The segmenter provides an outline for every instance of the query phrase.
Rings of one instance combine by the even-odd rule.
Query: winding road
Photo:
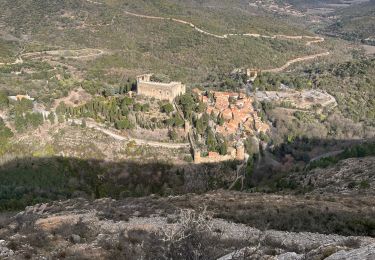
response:
[[[271,35],[263,35],[254,33],[238,34],[226,34],[220,35],[209,32],[202,29],[190,22],[179,19],[168,17],[151,16],[133,13],[128,11],[124,11],[125,14],[136,17],[148,19],[160,20],[164,20],[171,21],[190,26],[195,30],[203,34],[214,37],[220,39],[226,39],[230,37],[253,37],[258,38],[279,39],[298,40],[302,40],[306,39],[307,41],[305,45],[308,46],[326,41],[323,37],[318,36],[314,36],[300,35],[296,36],[279,34],[270,36]],[[329,51],[320,53],[296,58],[287,61],[283,66],[275,68],[262,70],[262,71],[267,72],[271,72],[275,73],[280,72],[284,70],[293,64],[299,62],[310,60],[321,57],[330,55]]]
[[[159,147],[173,149],[190,148],[190,143],[168,143],[152,141],[128,137],[123,136],[116,133],[107,129],[105,129],[105,126],[91,121],[86,121],[86,127],[94,129],[103,133],[113,138],[118,141],[125,141],[129,142],[133,141],[134,142],[138,145],[146,145],[154,147]],[[69,119],[68,122],[71,122],[77,124],[81,124],[83,120],[75,119]]]
[[[124,14],[140,18],[146,19],[161,20],[165,20],[174,22],[189,26],[195,30],[202,34],[220,39],[226,39],[230,37],[251,37],[260,38],[277,39],[300,40],[307,40],[305,45],[308,46],[319,43],[326,41],[324,38],[319,36],[297,35],[285,35],[281,34],[273,35],[263,35],[255,33],[235,34],[226,34],[220,35],[209,32],[198,27],[194,24],[190,22],[184,20],[168,17],[153,16],[134,13],[128,11],[124,11]],[[40,52],[28,53],[22,54],[12,63],[0,63],[0,65],[11,65],[23,63],[22,57],[29,57],[33,55],[43,55],[51,56],[58,55],[66,51],[86,51],[88,50],[97,52],[91,54],[71,56],[66,58],[74,59],[78,59],[91,58],[99,56],[105,53],[104,51],[99,49],[83,49],[79,50],[59,50]],[[267,72],[271,72],[275,73],[280,72],[286,69],[294,63],[306,61],[330,55],[330,52],[326,51],[321,53],[310,55],[300,57],[292,59],[286,62],[283,66],[275,68],[267,69],[261,71]],[[90,0],[84,0],[90,4],[99,5],[103,5],[103,3]]]
[[[325,52],[321,53],[312,55],[306,56],[301,57],[290,60],[285,64],[282,66],[277,68],[261,70],[264,72],[269,72],[276,73],[281,72],[286,69],[293,64],[299,62],[310,60],[312,60],[316,58],[330,55],[330,52]]]
[[[70,50],[54,50],[50,51],[32,52],[24,53],[19,54],[15,61],[10,63],[0,63],[0,66],[23,64],[24,62],[24,58],[29,59],[33,59],[42,57],[44,58],[54,56],[63,56],[68,59],[73,59],[77,60],[81,59],[94,58],[98,57],[104,54],[106,52],[105,51],[98,49],[94,49],[84,48],[86,49]],[[78,55],[74,55],[68,56],[64,55],[64,51],[65,53],[70,52],[76,52],[77,54]],[[69,65],[65,64],[63,65],[69,67]],[[82,52],[82,56],[78,53]],[[58,62],[62,65],[64,63]]]
[[[21,55],[21,57],[28,58],[34,58],[34,56],[64,56],[64,58],[71,59],[77,59],[95,58],[100,56],[104,54],[106,52],[105,51],[98,49],[94,49],[87,48],[83,49],[79,49],[75,50],[74,49],[54,50],[49,51],[33,52],[25,53]],[[70,52],[76,52],[76,55],[65,55],[65,53],[69,53]]]
[[[198,27],[192,23],[184,20],[167,17],[151,16],[133,13],[128,11],[124,11],[125,14],[141,18],[160,20],[167,20],[176,22],[182,24],[187,25],[191,27],[195,30],[203,34],[211,36],[217,38],[222,39],[226,39],[230,37],[235,37],[237,36],[244,37],[267,38],[272,39],[284,39],[301,40],[306,39],[308,40],[306,44],[308,46],[314,43],[319,43],[324,41],[324,37],[314,36],[294,36],[278,34],[279,35],[264,35],[252,33],[240,34],[226,34],[220,35],[209,32],[202,29]]]
[[[0,63],[0,66],[8,65],[12,65],[21,64],[23,63],[23,59],[20,57],[21,58],[17,58],[14,62],[8,63]]]

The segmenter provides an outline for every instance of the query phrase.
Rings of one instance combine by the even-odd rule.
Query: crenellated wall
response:
[[[185,94],[187,88],[180,82],[163,83],[155,82],[150,81],[152,74],[146,74],[137,77],[137,94],[155,98],[157,99],[173,101],[176,97],[180,95]]]

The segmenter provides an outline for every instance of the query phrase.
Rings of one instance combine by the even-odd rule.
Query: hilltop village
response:
[[[136,140],[139,144],[150,145],[175,149],[190,148],[190,159],[185,160],[197,163],[208,163],[232,160],[245,161],[248,157],[245,144],[251,137],[254,144],[259,147],[258,134],[265,134],[270,130],[270,126],[261,120],[256,110],[253,106],[255,99],[243,93],[198,90],[198,88],[190,89],[180,82],[159,79],[157,75],[145,74],[137,77],[135,82],[127,81],[124,88],[120,89],[113,95],[90,95],[82,89],[73,91],[65,98],[55,101],[51,108],[47,108],[41,103],[28,95],[22,95],[8,96],[10,105],[16,108],[15,122],[11,121],[12,115],[4,115],[4,121],[9,128],[18,131],[20,127],[18,122],[41,127],[46,123],[54,125],[65,123],[80,124],[100,131],[118,140]]]
[[[326,107],[333,107],[337,105],[335,98],[325,92],[309,89],[298,91],[284,86],[278,91],[264,91],[243,89],[235,91],[223,90],[219,91],[215,88],[186,87],[182,82],[171,81],[167,75],[144,74],[138,76],[134,79],[128,79],[116,86],[103,86],[104,90],[99,89],[93,94],[87,92],[88,86],[83,85],[77,89],[70,92],[66,97],[54,100],[48,108],[44,103],[28,94],[24,95],[17,93],[8,96],[9,109],[3,113],[4,124],[13,132],[22,132],[31,128],[49,128],[45,125],[77,124],[97,130],[118,141],[134,142],[141,147],[164,148],[168,150],[165,154],[152,155],[157,157],[172,156],[179,162],[210,163],[235,160],[243,162],[266,147],[271,133],[271,122],[262,116],[262,104],[266,103],[289,107],[289,111],[316,109],[322,109]],[[237,71],[246,77],[248,84],[252,84],[259,75],[258,71],[249,70]],[[139,159],[138,155],[133,159]]]
[[[210,163],[231,160],[236,160],[243,161],[249,156],[245,152],[245,147],[244,143],[248,137],[252,137],[256,140],[256,135],[260,133],[266,134],[270,129],[269,125],[261,120],[253,106],[255,99],[242,93],[211,91],[204,91],[197,88],[192,89],[190,94],[196,98],[199,106],[204,108],[194,113],[194,120],[185,119],[186,111],[181,111],[178,104],[181,96],[186,94],[186,87],[180,82],[163,83],[151,81],[152,74],[147,74],[137,77],[137,94],[143,96],[164,100],[172,102],[178,113],[184,121],[185,130],[185,134],[189,140],[195,163]],[[205,131],[200,130],[201,121]]]
[[[170,149],[187,149],[180,154],[186,162],[203,163],[213,163],[231,160],[246,161],[251,156],[267,146],[267,139],[271,130],[271,124],[260,117],[259,102],[286,103],[297,109],[309,109],[315,107],[317,103],[324,107],[336,105],[335,99],[326,93],[315,90],[308,90],[298,91],[286,88],[279,91],[255,91],[251,92],[244,90],[234,92],[222,91],[200,88],[187,88],[183,83],[170,81],[168,76],[163,75],[143,74],[138,76],[134,81],[130,80],[125,81],[123,86],[108,92],[91,95],[81,88],[71,92],[67,97],[55,100],[52,108],[47,108],[29,95],[8,96],[10,104],[16,111],[15,115],[5,114],[3,118],[6,125],[12,130],[19,131],[23,127],[43,125],[45,121],[53,125],[65,123],[72,124],[80,124],[100,131],[119,141],[134,141],[140,145],[159,147]],[[245,75],[251,84],[257,77],[257,73],[247,71]],[[15,117],[14,123],[10,120]]]
[[[254,137],[260,133],[266,133],[270,129],[269,125],[261,121],[253,106],[254,99],[241,93],[211,91],[202,91],[198,89],[193,89],[193,92],[197,94],[200,100],[206,107],[205,113],[209,115],[212,118],[218,118],[217,123],[211,122],[214,134],[221,136],[228,146],[227,153],[223,152],[219,153],[218,152],[208,151],[207,157],[197,159],[197,155],[195,153],[195,162],[215,162],[235,159],[241,161],[247,158],[246,157],[244,145],[244,141],[249,137]]]

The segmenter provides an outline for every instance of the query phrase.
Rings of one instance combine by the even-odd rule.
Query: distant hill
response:
[[[210,72],[227,72],[237,67],[271,68],[283,65],[287,60],[299,56],[319,52],[316,46],[306,47],[304,41],[292,40],[282,40],[248,37],[231,37],[227,39],[220,39],[200,33],[189,26],[168,20],[146,19],[127,15],[125,11],[154,16],[172,17],[192,22],[198,27],[216,34],[239,33],[254,33],[268,35],[280,34],[293,35],[308,35],[309,33],[264,14],[251,12],[246,4],[241,1],[185,1],[170,0],[158,1],[137,1],[133,0],[121,1],[105,1],[101,4],[83,0],[49,0],[45,1],[39,0],[5,0],[0,3],[0,20],[4,30],[15,36],[25,38],[26,51],[34,51],[36,44],[38,50],[54,48],[66,49],[95,48],[109,50],[109,54],[91,63],[83,65],[83,69],[90,67],[105,73],[115,69],[125,69],[127,73],[134,74],[146,71],[153,71],[171,75],[171,77],[183,80],[200,80]]]
[[[342,38],[346,40],[360,42],[368,44],[375,45],[375,1],[373,0],[372,1],[360,4],[337,10],[333,15],[335,18],[335,23],[321,30],[321,32],[328,35]]]
[[[370,0],[283,0],[276,0],[276,2],[286,2],[300,9],[317,8],[325,8],[338,9],[356,5],[359,4],[368,2]]]

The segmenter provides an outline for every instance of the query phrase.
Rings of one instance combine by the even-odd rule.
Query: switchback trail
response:
[[[330,55],[330,52],[325,52],[321,53],[312,55],[306,56],[301,57],[290,60],[285,64],[282,66],[277,68],[261,70],[264,72],[270,72],[277,73],[282,71],[289,67],[291,65],[295,63],[310,60],[312,60],[316,58]]]
[[[254,33],[238,34],[226,34],[220,35],[209,32],[202,29],[190,22],[179,19],[178,19],[167,17],[151,16],[138,14],[127,11],[124,11],[125,14],[141,18],[160,20],[167,20],[176,22],[182,24],[187,25],[191,27],[195,30],[203,34],[211,36],[217,38],[222,39],[226,39],[230,37],[237,37],[235,36],[244,37],[266,38],[273,39],[282,39],[301,40],[306,39],[308,40],[306,44],[308,46],[312,44],[313,43],[319,43],[324,41],[324,37],[314,36],[304,36],[302,35],[298,36],[282,35],[284,34],[272,35],[273,36],[267,35],[263,35]]]
[[[33,58],[36,56],[64,56],[64,58],[70,59],[74,59],[78,60],[80,59],[95,58],[100,56],[104,54],[106,52],[105,51],[98,49],[84,48],[86,49],[71,49],[55,50],[36,52],[31,52],[22,54],[21,57],[28,58]],[[68,56],[64,53],[68,53],[71,52],[71,55]]]
[[[0,66],[10,65],[23,64],[24,62],[23,58],[27,59],[31,59],[43,57],[43,58],[57,56],[63,56],[68,59],[80,60],[81,59],[95,58],[105,54],[105,51],[99,49],[95,49],[85,48],[86,49],[82,49],[60,50],[56,50],[46,51],[22,53],[18,55],[18,56],[14,62],[6,63],[0,63]],[[68,52],[72,52],[76,55],[65,56],[67,55],[63,54]]]
[[[238,36],[253,37],[260,38],[279,39],[283,39],[300,40],[307,39],[306,45],[309,46],[312,44],[320,43],[326,40],[322,37],[318,36],[296,35],[298,36],[292,35],[286,35],[280,34],[269,36],[271,35],[263,35],[255,33],[237,34],[226,34],[220,35],[209,32],[198,27],[194,24],[190,22],[180,19],[170,17],[166,17],[154,16],[139,14],[127,11],[124,11],[125,14],[136,17],[148,19],[161,20],[166,20],[190,26],[195,30],[203,34],[207,35],[221,39],[226,39],[232,36]],[[98,5],[102,5],[104,3],[87,0],[86,1],[92,4]],[[317,54],[316,57],[323,56],[318,54]],[[311,57],[312,55],[305,57]]]
[[[214,37],[220,39],[226,39],[230,37],[252,37],[259,38],[278,39],[301,40],[307,39],[307,41],[305,45],[308,46],[319,43],[324,42],[324,38],[319,36],[315,36],[299,35],[295,36],[279,34],[270,36],[271,35],[263,35],[254,33],[238,34],[226,34],[220,35],[209,32],[202,29],[190,22],[179,19],[168,17],[151,16],[133,13],[128,11],[124,11],[125,14],[136,17],[148,19],[172,21],[178,23],[190,26],[195,30],[203,34]],[[330,55],[330,52],[325,52],[312,55],[304,56],[292,59],[286,62],[283,66],[276,68],[261,70],[267,72],[274,72],[274,73],[283,71],[291,65],[295,63],[314,59],[316,58]]]
[[[307,40],[305,45],[308,46],[319,43],[324,42],[325,38],[318,36],[297,35],[297,36],[279,34],[275,35],[263,35],[254,33],[236,34],[226,34],[220,35],[213,33],[209,32],[198,27],[194,24],[190,22],[183,20],[170,17],[165,17],[145,15],[134,13],[128,11],[124,11],[125,14],[136,17],[147,19],[172,21],[178,23],[189,26],[200,33],[213,37],[220,39],[226,39],[230,37],[252,37],[259,38],[278,39],[301,40]],[[280,72],[286,69],[293,64],[299,62],[310,60],[321,57],[330,55],[330,52],[325,52],[304,56],[292,59],[286,62],[283,66],[275,68],[261,70],[267,72],[273,72],[275,73]],[[68,58],[75,59],[79,59],[90,58],[102,55],[104,51],[96,49],[90,49],[93,51],[98,52],[85,55],[72,56]],[[12,63],[0,63],[0,66],[5,65],[11,65],[23,63],[22,57],[27,56],[34,53],[26,53],[21,55]],[[59,50],[55,51],[48,51],[43,53],[46,55],[54,55],[58,52],[62,52],[67,50]],[[84,0],[91,4],[99,5],[103,5],[103,3],[90,0]],[[35,54],[42,54],[42,51],[41,53],[36,52]],[[88,48],[83,50],[89,50]]]

